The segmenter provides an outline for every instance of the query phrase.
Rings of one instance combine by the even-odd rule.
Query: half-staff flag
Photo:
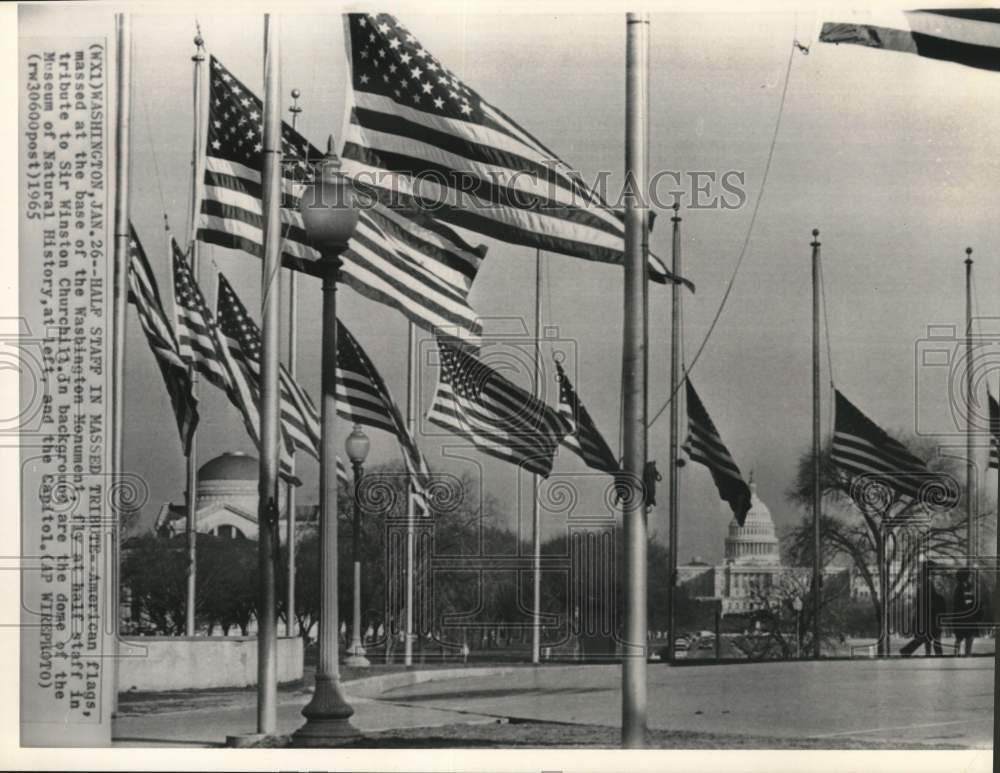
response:
[[[980,69],[1000,71],[1000,9],[991,8],[955,9],[944,9],[906,11],[897,19],[890,20],[887,25],[867,23],[824,23],[820,35],[820,42],[854,44],[868,47],[915,54],[923,57],[954,62]]]
[[[558,410],[570,428],[568,433],[562,438],[561,443],[572,450],[591,468],[614,475],[621,471],[621,467],[606,441],[597,428],[590,415],[578,397],[561,364],[556,360],[557,376],[559,387],[559,401]]]
[[[990,436],[990,447],[988,468],[1000,468],[1000,405],[987,388],[987,396],[989,408]]]
[[[342,255],[341,279],[359,293],[397,309],[418,326],[476,342],[482,331],[478,318],[466,299],[486,250],[484,246],[471,246],[450,228],[422,214],[392,209],[371,202],[361,210],[357,230]],[[197,234],[199,240],[261,257],[263,253],[261,182],[262,178],[261,101],[214,57],[210,57],[210,100],[204,183]],[[289,125],[282,123],[283,166],[281,219],[283,264],[314,275],[320,271],[320,253],[311,245],[298,209],[305,183],[313,177],[313,167],[324,155]]]
[[[142,328],[159,367],[172,404],[185,456],[189,453],[192,438],[198,423],[197,399],[195,395],[188,365],[181,356],[175,332],[163,307],[157,285],[143,248],[134,229],[130,223],[130,248],[128,274],[129,299],[136,307]]]
[[[343,156],[345,171],[373,186],[383,196],[431,209],[438,219],[506,242],[601,262],[624,264],[624,216],[583,183],[582,177],[532,134],[478,94],[435,58],[396,18],[388,14],[347,14],[345,24],[350,61],[353,103]],[[693,290],[693,284],[674,275],[652,255],[648,263],[649,279],[660,283],[681,282]]]
[[[723,442],[719,433],[689,379],[686,381],[687,409],[689,424],[689,433],[684,445],[684,449],[692,460],[708,467],[721,499],[727,502],[732,510],[738,524],[742,527],[751,506],[751,491],[749,486],[744,480],[738,466]]]
[[[912,454],[903,444],[891,437],[837,390],[835,394],[835,428],[832,450],[832,460],[851,481],[869,482],[887,487],[898,497],[932,504],[937,507],[949,508],[958,505],[959,492],[947,476],[930,472],[924,461]],[[864,493],[865,487],[852,487],[852,495],[856,502]]]
[[[484,363],[459,342],[438,336],[440,367],[438,384],[427,421],[469,440],[484,453],[523,467],[530,472],[547,477],[551,471],[557,446],[569,428],[564,419],[546,404]]]
[[[222,389],[240,413],[252,442],[259,449],[260,444],[258,395],[247,371],[234,358],[230,347],[231,341],[224,338],[206,305],[205,300],[185,257],[175,242],[173,248],[174,303],[181,356],[212,383]],[[290,454],[284,442],[279,444],[279,472],[284,481],[299,486],[302,482],[295,476]]]
[[[339,415],[348,421],[383,430],[395,435],[399,443],[410,481],[410,492],[418,513],[428,514],[427,487],[430,481],[429,469],[413,438],[407,428],[385,382],[364,350],[343,322],[338,319],[337,332],[337,410]]]

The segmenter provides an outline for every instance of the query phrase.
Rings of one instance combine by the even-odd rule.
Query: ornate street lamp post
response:
[[[353,712],[341,689],[338,662],[338,613],[337,482],[335,436],[336,424],[336,371],[337,349],[336,285],[341,264],[340,256],[357,226],[358,213],[350,183],[340,170],[340,163],[333,151],[332,136],[316,181],[305,190],[300,209],[310,241],[322,253],[321,262],[325,267],[323,278],[321,384],[322,397],[321,408],[322,431],[320,457],[320,585],[319,651],[313,698],[301,712],[308,720],[292,737],[296,746],[321,747],[335,745],[359,733],[348,721]]]
[[[803,602],[801,597],[796,596],[792,601],[792,605],[796,615],[796,658],[801,659],[801,628],[800,630],[801,613],[803,609]]]
[[[345,661],[345,665],[356,667],[367,667],[371,664],[365,656],[365,651],[361,637],[361,545],[360,541],[362,521],[362,511],[360,493],[360,487],[363,474],[363,465],[370,449],[370,442],[360,425],[356,424],[345,442],[345,451],[353,467],[354,479],[353,556],[353,613],[351,654]]]

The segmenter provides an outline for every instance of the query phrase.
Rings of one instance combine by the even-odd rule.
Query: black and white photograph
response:
[[[4,769],[569,770],[994,770],[997,635],[1000,615],[1000,8],[964,3],[921,9],[886,3],[423,3],[95,2],[13,3],[0,9],[5,223],[0,243],[0,453],[12,514],[1,530]]]

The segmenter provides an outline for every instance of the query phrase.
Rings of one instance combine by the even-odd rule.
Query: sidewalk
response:
[[[651,665],[648,672],[649,726],[658,748],[958,748],[988,750],[992,744],[993,704],[993,661],[992,657],[768,662],[680,668]],[[615,665],[555,665],[450,668],[387,672],[372,668],[370,677],[345,682],[344,689],[355,711],[352,723],[360,732],[382,735],[361,742],[362,747],[384,745],[398,748],[527,745],[542,746],[617,745],[614,732],[620,721],[620,667]],[[112,730],[114,746],[224,746],[226,736],[254,733],[256,726],[256,692],[245,690],[175,697],[166,702],[156,696],[122,701]],[[305,722],[300,712],[312,696],[301,684],[279,691],[276,735],[289,735]]]
[[[253,688],[238,690],[196,690],[121,696],[118,715],[113,722],[112,744],[117,747],[224,747],[226,736],[254,733],[256,729],[256,692]],[[451,708],[402,706],[375,700],[372,696],[398,686],[412,686],[434,682],[437,678],[498,677],[520,667],[514,666],[457,668],[449,667],[408,670],[401,667],[345,670],[344,690],[355,711],[351,723],[363,733],[460,724],[496,723],[497,717]],[[311,699],[314,676],[312,668],[307,668],[303,683],[278,687],[277,735],[289,735],[305,722],[301,710]]]

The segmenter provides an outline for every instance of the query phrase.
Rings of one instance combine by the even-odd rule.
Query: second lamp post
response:
[[[363,476],[363,465],[370,449],[370,442],[360,425],[356,424],[345,442],[345,451],[353,467],[354,479],[353,516],[353,612],[352,639],[350,647],[350,654],[345,660],[345,665],[356,667],[366,667],[371,665],[366,657],[361,635],[362,616],[361,611],[361,530],[362,526],[361,483]]]

